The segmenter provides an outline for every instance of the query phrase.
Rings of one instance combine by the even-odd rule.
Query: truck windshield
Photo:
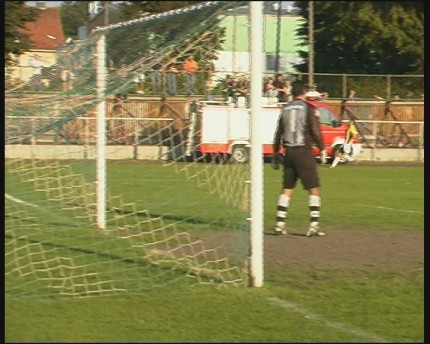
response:
[[[328,109],[327,108],[319,107],[317,110],[319,114],[320,122],[322,124],[328,125],[333,127],[337,127],[340,126],[340,123],[336,116]]]

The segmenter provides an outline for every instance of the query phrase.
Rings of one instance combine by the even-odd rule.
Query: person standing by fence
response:
[[[187,96],[189,96],[195,94],[195,89],[194,89],[196,81],[196,74],[199,68],[199,67],[193,56],[189,56],[183,65],[184,75],[185,73],[186,88],[186,92]]]
[[[222,94],[223,92],[225,102],[230,103],[234,103],[234,87],[235,81],[233,77],[229,74],[227,74],[223,82],[223,87]]]
[[[285,102],[291,101],[293,98],[291,92],[292,89],[291,82],[290,80],[286,80],[284,86],[283,90],[284,92],[284,98]]]
[[[176,66],[176,61],[172,60],[170,64],[167,66],[166,77],[167,75],[167,80],[168,94],[171,96],[175,96],[177,91],[177,84],[176,80],[178,72],[179,72]]]
[[[348,99],[358,99],[358,95],[357,97],[356,92],[355,90],[350,90],[350,92],[348,96]]]
[[[268,98],[272,98],[277,97],[278,92],[276,88],[273,84],[273,79],[272,77],[268,77],[265,81],[264,83],[263,90],[263,96]]]
[[[152,91],[153,95],[160,95],[161,93],[162,88],[162,84],[161,69],[162,67],[160,63],[157,63],[152,66],[151,78],[152,84]]]
[[[124,104],[127,100],[127,96],[120,94],[116,94],[113,101],[112,114],[112,118],[107,121],[106,132],[108,143],[112,143],[129,144],[130,137],[127,132],[127,128],[126,121],[120,118],[130,117],[134,117],[124,106]]]
[[[281,103],[286,102],[284,87],[285,87],[285,81],[283,76],[281,73],[277,73],[275,76],[275,81],[274,79],[273,84],[276,88],[278,92],[277,93],[278,102]]]

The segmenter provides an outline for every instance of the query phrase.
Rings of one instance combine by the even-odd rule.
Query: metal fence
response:
[[[190,102],[186,99],[173,99],[168,102],[136,96],[132,96],[123,101],[121,114],[116,114],[113,110],[114,100],[110,98],[107,101],[106,115],[107,137],[108,144],[140,144],[158,142],[169,144],[168,140],[181,140],[179,136],[189,120]],[[422,147],[424,115],[424,102],[341,100],[343,101],[329,100],[328,103],[341,120],[353,119],[357,121],[366,145],[374,147],[376,137],[376,146],[395,147]],[[59,110],[46,117],[42,116],[10,115],[6,112],[5,121],[5,134],[6,142],[14,142],[13,138],[18,138],[17,143],[51,144],[56,143],[79,144],[94,144],[96,135],[96,111],[91,111],[82,114],[72,121],[65,119],[65,123],[42,134],[34,134],[54,117],[61,123],[61,114]],[[39,94],[31,98],[34,102],[34,106],[43,106],[46,97]],[[6,97],[7,104],[10,97]]]
[[[329,99],[344,99],[348,97],[351,90],[355,90],[357,99],[367,100],[384,99],[393,99],[409,101],[414,100],[424,100],[424,75],[385,75],[363,74],[341,74],[319,73],[313,73],[313,82],[316,86],[318,91],[322,93],[327,93]],[[213,89],[212,93],[219,96],[223,87],[223,79],[226,73],[237,77],[245,73],[225,72],[214,72],[214,78],[212,81]],[[291,74],[280,71],[279,73],[283,75],[285,80],[293,81],[299,79],[309,83],[308,73],[299,73]],[[274,77],[273,73],[265,72],[263,78]]]
[[[383,75],[361,74],[341,74],[313,73],[313,80],[319,92],[328,93],[329,98],[338,99],[347,98],[351,89],[355,91],[358,98],[363,99],[375,99],[375,95],[384,99],[393,99],[396,94],[403,100],[423,100],[424,88],[424,75]],[[197,72],[196,83],[196,95],[207,96],[223,96],[224,82],[225,75],[229,74],[235,77],[248,74],[243,72],[239,73],[232,71],[218,71],[203,71]],[[20,90],[44,92],[62,91],[63,87],[60,74],[53,75],[51,70],[50,75],[36,74],[26,83],[20,83]],[[162,76],[160,94],[154,93],[154,85],[152,81],[152,71],[147,71],[145,75],[145,81],[141,84],[132,85],[128,90],[128,94],[140,93],[157,96],[167,95],[167,84],[166,75]],[[186,95],[185,76],[180,72],[177,76],[177,96]],[[280,71],[284,78],[292,80],[301,79],[308,82],[308,73],[291,74]],[[33,73],[33,67],[17,66],[18,75]],[[263,79],[274,74],[265,72]]]
[[[108,117],[106,121],[108,145],[155,145],[170,146],[178,144],[187,139],[184,130],[188,123],[188,119],[158,118],[116,118]],[[365,148],[415,148],[420,149],[424,148],[424,121],[367,120],[356,119],[356,126],[362,137],[362,143]],[[63,127],[46,133],[37,137],[32,137],[16,143],[37,145],[44,144],[96,145],[96,131],[97,119],[93,117],[80,117],[71,122],[65,123]],[[11,116],[5,116],[8,130],[6,134],[19,136],[20,132],[38,126],[38,122],[46,119],[38,117],[18,118]]]
[[[355,90],[357,98],[364,99],[378,99],[377,97],[385,99],[395,99],[397,94],[399,100],[422,100],[424,93],[424,75],[388,75],[354,74],[336,74],[314,73],[313,78],[319,92],[327,92],[330,98],[348,98],[350,90]],[[308,81],[308,73],[299,74],[293,76],[303,80]]]

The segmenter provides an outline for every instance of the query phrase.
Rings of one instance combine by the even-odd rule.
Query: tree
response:
[[[160,42],[164,42],[165,46],[171,43],[177,46],[172,51],[172,57],[174,57],[184,49],[185,46],[189,47],[191,41],[199,42],[203,35],[197,28],[207,18],[211,17],[213,11],[212,7],[198,12],[202,19],[195,18],[195,14],[190,14],[186,16],[173,16],[166,20],[160,20],[151,24],[151,29],[148,28],[148,32],[152,30],[151,34],[147,34],[142,37],[140,28],[130,29],[127,33],[128,36],[134,36],[138,38],[139,44],[130,45],[126,40],[122,42],[114,36],[123,34],[121,32],[111,33],[112,38],[107,38],[118,43],[108,46],[108,54],[117,62],[119,56],[127,55],[127,58],[132,60],[141,57],[142,51],[137,47],[145,47],[146,51],[156,51],[160,46]],[[141,17],[198,4],[205,1],[134,1],[120,4],[119,6],[123,20],[129,20]],[[193,55],[200,66],[207,70],[213,67],[212,61],[217,58],[216,52],[221,49],[221,45],[226,30],[217,26],[218,20],[214,20],[204,33],[205,39],[205,43],[204,50],[198,43],[191,49],[187,49],[187,55]],[[187,32],[197,32],[196,36],[191,34],[184,40],[183,34]]]
[[[149,15],[153,14],[181,8],[197,4],[205,1],[127,1],[120,5],[120,8],[125,20],[134,19],[145,15]]]
[[[33,45],[29,38],[29,34],[25,27],[28,22],[32,22],[37,20],[39,16],[39,10],[35,8],[27,6],[24,1],[5,1],[5,13],[8,13],[5,17],[5,66],[8,67],[13,65],[14,61],[14,57],[22,54],[30,49]]]
[[[424,70],[424,1],[314,1],[314,71],[321,73],[378,74],[423,74]],[[302,46],[306,46],[308,42],[308,1],[297,1],[295,5],[305,20],[297,31]],[[306,62],[295,65],[299,72],[307,72],[307,64],[308,52],[300,51],[300,55]]]
[[[66,37],[70,37],[77,40],[78,36],[79,27],[86,25],[88,20],[88,5],[90,1],[64,1],[61,7],[61,18],[64,34]]]

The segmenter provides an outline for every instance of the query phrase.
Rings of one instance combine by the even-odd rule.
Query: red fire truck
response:
[[[202,155],[215,154],[229,155],[234,162],[243,163],[249,161],[250,151],[250,109],[242,107],[234,107],[223,104],[206,103],[202,102],[198,111],[190,114],[190,127],[188,143],[186,149],[186,155],[191,155],[192,150],[197,149]],[[323,138],[328,160],[333,159],[337,151],[342,147],[347,126],[341,122],[330,106],[326,103],[309,101],[316,108],[320,121]],[[282,108],[276,105],[262,107],[262,124],[263,154],[268,157],[273,154],[272,145],[277,122]],[[353,143],[352,148],[352,156],[356,157],[362,153],[361,143]],[[318,148],[314,147],[314,154],[317,159],[319,155]]]

